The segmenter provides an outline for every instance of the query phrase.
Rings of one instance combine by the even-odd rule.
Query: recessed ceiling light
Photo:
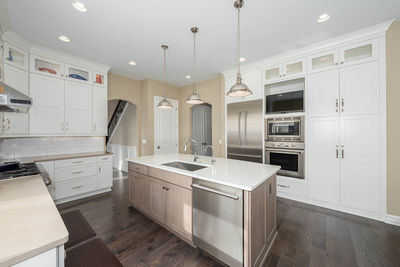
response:
[[[137,65],[136,64],[136,62],[134,61],[130,61],[129,64],[133,66]]]
[[[330,19],[331,17],[331,15],[327,13],[323,13],[325,14],[322,14],[318,17],[317,22],[320,23],[324,22]]]
[[[243,62],[247,60],[243,57],[240,57],[240,62]]]
[[[81,12],[87,12],[88,10],[85,5],[81,2],[77,1],[73,2],[72,3],[73,7],[77,10]]]
[[[59,35],[58,38],[60,40],[64,42],[70,42],[71,41],[67,36],[63,35]]]
[[[187,79],[190,79],[191,77],[192,76],[188,75],[184,77]]]

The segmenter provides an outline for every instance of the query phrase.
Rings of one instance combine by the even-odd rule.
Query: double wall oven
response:
[[[304,166],[305,162],[304,151],[305,148],[304,143],[304,116],[299,116],[295,117],[275,117],[266,119],[265,128],[265,164],[280,165],[281,169],[278,174],[295,178],[304,179]]]

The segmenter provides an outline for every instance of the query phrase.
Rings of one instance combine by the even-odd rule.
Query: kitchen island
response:
[[[64,245],[68,240],[68,232],[58,211],[40,175],[34,175],[4,180],[0,181],[0,266],[11,266],[15,264],[23,266],[64,266]]]
[[[230,266],[259,266],[263,264],[277,233],[276,222],[276,173],[281,167],[222,158],[217,158],[215,164],[211,166],[209,157],[202,157],[200,161],[194,162],[194,156],[185,154],[163,154],[139,157],[128,159],[129,173],[129,200],[131,205],[187,242],[200,248]]]

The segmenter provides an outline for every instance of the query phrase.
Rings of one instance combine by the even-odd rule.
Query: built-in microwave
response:
[[[269,118],[265,119],[265,141],[275,141],[304,142],[304,116],[297,116],[295,117],[277,117]]]

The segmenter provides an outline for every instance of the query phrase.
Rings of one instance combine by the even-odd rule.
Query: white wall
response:
[[[105,145],[105,137],[39,137],[37,138],[8,138],[0,139],[0,157],[6,158],[16,158],[38,156],[42,156],[64,154],[82,153],[104,151]]]
[[[115,168],[124,171],[128,172],[128,165],[126,159],[129,158],[136,157],[137,155],[137,150],[135,146],[131,146],[115,144],[108,144],[107,147],[107,151],[110,152],[114,153],[113,162],[113,168]]]

